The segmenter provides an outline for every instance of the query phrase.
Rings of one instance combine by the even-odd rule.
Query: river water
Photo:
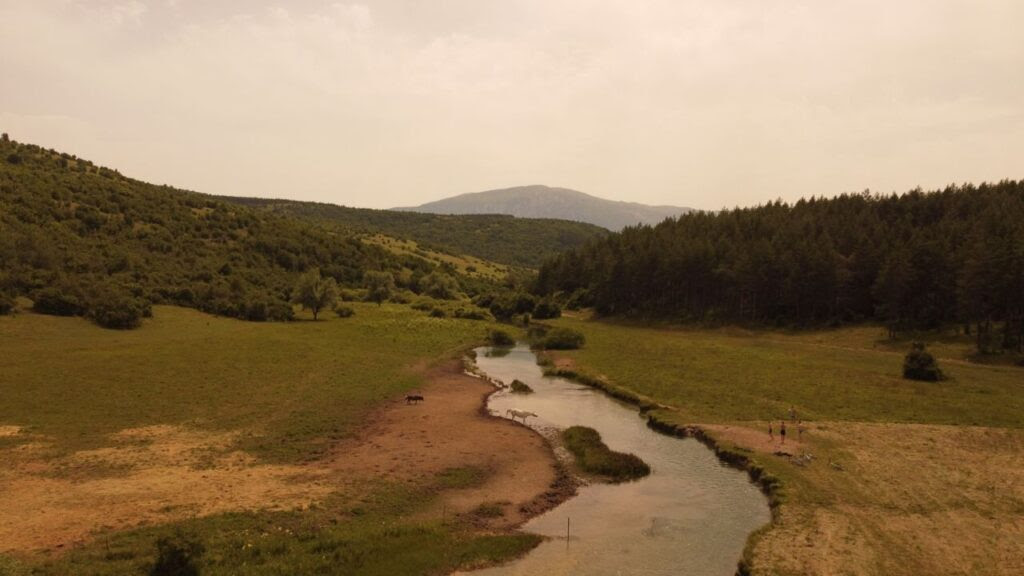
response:
[[[471,572],[472,576],[511,575],[650,575],[733,576],[748,534],[770,521],[768,501],[741,471],[726,467],[717,460],[712,451],[697,441],[666,436],[649,429],[636,408],[609,397],[600,391],[560,378],[544,377],[533,353],[523,344],[510,349],[478,348],[476,363],[481,372],[508,384],[517,378],[533,388],[534,394],[516,394],[503,390],[491,395],[487,408],[502,416],[509,407],[538,414],[526,423],[548,437],[571,425],[585,425],[597,430],[611,450],[635,453],[652,467],[650,477],[617,485],[596,483],[583,486],[575,497],[526,523],[522,530],[551,537],[526,556],[507,565]],[[569,540],[565,539],[569,520]]]

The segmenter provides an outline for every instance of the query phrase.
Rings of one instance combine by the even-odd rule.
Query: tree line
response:
[[[955,323],[976,336],[980,352],[1024,347],[1024,182],[1008,180],[993,184],[951,186],[928,193],[917,189],[902,195],[846,194],[832,198],[809,198],[791,204],[778,201],[751,208],[689,213],[654,226],[635,226],[549,259],[540,269],[534,292],[540,295],[553,295],[570,306],[594,306],[602,314],[779,325],[824,325],[869,320],[885,322],[892,336],[907,330],[933,329]]]

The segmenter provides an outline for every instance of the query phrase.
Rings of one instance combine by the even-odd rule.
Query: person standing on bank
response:
[[[785,445],[786,433],[786,428],[785,421],[780,422],[780,428],[781,444]]]

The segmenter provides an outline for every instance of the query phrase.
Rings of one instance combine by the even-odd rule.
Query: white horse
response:
[[[527,417],[538,417],[537,414],[527,411],[523,411],[515,409],[507,409],[506,412],[506,416],[510,416],[512,420],[516,420],[518,418],[522,418],[524,425]]]

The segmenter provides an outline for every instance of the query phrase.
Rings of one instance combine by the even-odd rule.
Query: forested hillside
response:
[[[0,299],[9,306],[13,295],[31,296],[40,310],[58,314],[77,315],[128,309],[145,313],[151,303],[171,303],[225,315],[256,320],[291,318],[289,297],[299,273],[316,267],[343,286],[361,286],[365,270],[394,270],[397,281],[412,282],[433,270],[434,264],[412,256],[398,256],[352,236],[326,231],[298,219],[217,200],[209,196],[141,182],[67,154],[15,142],[4,135],[0,141]]]
[[[956,322],[976,332],[982,351],[1005,347],[1021,349],[1024,332],[1024,182],[1004,181],[997,184],[966,185],[928,193],[916,190],[903,195],[843,195],[835,198],[802,200],[794,204],[776,202],[753,208],[687,214],[653,227],[634,227],[556,257],[541,267],[537,287],[540,294],[557,294],[577,304],[593,304],[600,313],[791,325],[821,324],[870,319],[886,322],[893,331],[933,328]]]
[[[606,230],[590,224],[552,219],[526,219],[503,215],[448,215],[351,208],[323,203],[253,198],[217,197],[221,200],[260,208],[275,213],[298,217],[336,226],[349,233],[380,233],[413,240],[425,247],[455,254],[466,254],[498,263],[536,269],[545,260],[565,250],[576,247],[607,234]]]

